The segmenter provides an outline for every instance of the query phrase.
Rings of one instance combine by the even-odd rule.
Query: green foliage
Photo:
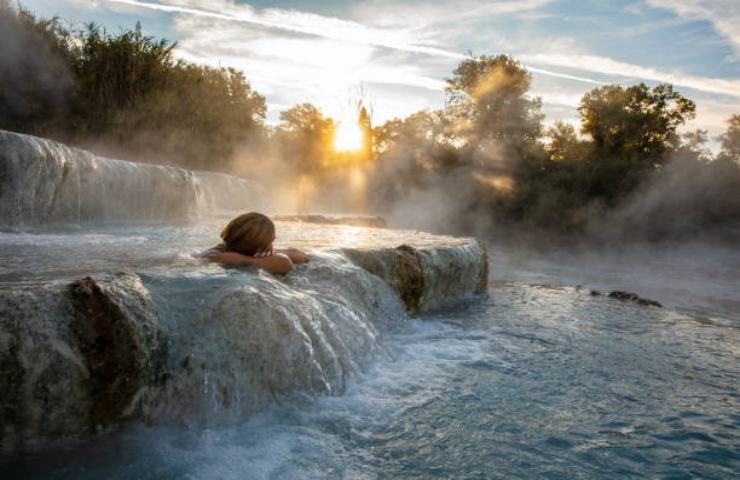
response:
[[[718,138],[721,142],[722,148],[721,157],[728,160],[740,163],[740,114],[734,114],[727,122],[728,126],[726,132]]]
[[[327,117],[316,107],[309,103],[302,103],[280,113],[280,123],[273,137],[280,150],[281,157],[289,161],[294,171],[299,174],[314,174],[319,171],[329,163],[334,153],[332,145],[336,124],[331,118]]]
[[[611,218],[638,194],[647,197],[648,185],[667,183],[684,186],[688,196],[681,198],[683,209],[693,212],[692,223],[708,225],[739,218],[737,202],[718,200],[732,188],[740,188],[740,164],[709,162],[710,155],[702,146],[706,139],[706,132],[692,132],[681,138],[677,129],[694,116],[695,104],[666,84],[650,88],[643,84],[626,87],[611,85],[597,88],[584,95],[579,110],[582,119],[580,135],[572,125],[558,122],[544,131],[539,99],[529,96],[531,77],[521,65],[509,56],[471,57],[462,61],[447,84],[448,107],[439,113],[420,112],[402,120],[393,120],[375,129],[375,143],[379,169],[376,192],[391,204],[402,199],[405,193],[423,188],[450,189],[445,179],[454,177],[455,196],[460,215],[477,212],[476,219],[493,218],[497,222],[522,224],[562,232],[581,231],[601,218]],[[740,144],[740,115],[730,120],[728,132],[720,138],[724,147],[721,158],[737,158]],[[656,188],[651,210],[642,212],[646,218],[656,218],[669,213],[668,189]],[[654,221],[655,231],[666,236],[671,228],[684,231],[683,224]],[[705,184],[689,188],[692,176],[721,185],[713,194],[700,193],[713,190]],[[669,162],[673,157],[684,159],[676,163]],[[716,176],[717,172],[723,172],[723,180]]]
[[[536,141],[542,130],[541,99],[531,98],[528,94],[531,83],[531,77],[518,61],[506,55],[493,56],[471,57],[462,61],[453,73],[453,77],[447,80],[446,90],[451,113],[458,117],[458,123],[462,123],[464,127],[462,134],[467,141],[488,140],[507,141],[516,143]]]
[[[176,45],[141,34],[140,25],[113,36],[92,23],[75,35],[62,28],[58,20],[39,20],[24,10],[16,11],[0,4],[3,22],[12,22],[18,28],[17,37],[32,36],[36,42],[31,47],[33,51],[44,51],[69,74],[70,82],[65,91],[55,91],[48,86],[36,90],[54,94],[57,99],[63,99],[65,108],[56,115],[48,115],[44,103],[36,100],[37,108],[21,108],[6,117],[0,117],[0,128],[59,137],[73,143],[100,145],[124,157],[178,164],[191,168],[215,170],[227,170],[235,146],[262,136],[266,106],[264,97],[252,90],[244,75],[236,70],[195,65],[174,58],[173,51]],[[17,78],[15,83],[34,82],[35,72],[29,70]],[[35,98],[33,92],[23,98]],[[42,65],[37,69],[43,72],[46,67]]]
[[[447,127],[444,112],[425,110],[421,110],[404,119],[392,119],[373,129],[373,144],[376,157],[371,186],[371,203],[376,210],[385,211],[411,190],[434,188],[436,180],[463,166],[460,150],[447,142],[445,134]]]
[[[14,9],[8,0],[0,0],[0,128],[36,133],[42,133],[62,124],[69,106],[68,99],[73,89],[73,80],[70,63],[71,34],[56,17],[48,20],[39,20],[24,8]]]
[[[592,138],[600,154],[615,154],[633,156],[646,164],[662,161],[662,156],[669,147],[677,145],[678,137],[676,133],[677,128],[695,115],[695,103],[674,91],[672,85],[662,84],[651,89],[641,83],[627,88],[617,85],[610,85],[594,89],[584,96],[578,109],[582,119],[582,132]]]
[[[582,133],[593,139],[592,152],[588,159],[588,174],[591,179],[590,194],[611,204],[636,187],[645,175],[670,158],[665,154],[679,145],[677,128],[695,116],[695,103],[674,91],[672,85],[662,84],[651,89],[641,83],[630,87],[611,85],[597,88],[585,94],[578,109],[582,119]]]
[[[563,232],[583,231],[602,218],[657,237],[740,221],[740,114],[728,119],[728,129],[719,139],[723,150],[715,157],[706,148],[707,132],[698,131],[679,134],[679,128],[695,115],[695,104],[668,85],[603,86],[586,93],[580,102],[581,129],[558,121],[545,130],[540,99],[530,95],[532,77],[520,63],[508,56],[471,56],[461,61],[446,84],[447,104],[444,110],[420,112],[373,127],[370,114],[363,101],[357,102],[358,124],[366,136],[359,152],[336,152],[332,143],[338,124],[309,102],[295,106],[280,114],[280,124],[268,130],[264,125],[266,99],[253,90],[244,75],[236,70],[195,65],[175,58],[176,44],[142,35],[140,26],[112,35],[92,23],[80,32],[71,32],[56,18],[44,20],[0,0],[0,128],[61,138],[71,143],[103,145],[124,157],[183,165],[191,168],[229,171],[235,147],[250,144],[237,169],[241,174],[268,171],[293,186],[323,194],[331,205],[343,195],[355,201],[368,173],[367,198],[354,204],[367,204],[380,213],[409,201],[412,211],[436,209],[430,205],[417,205],[418,199],[443,198],[438,206],[449,211],[446,226],[474,233],[481,224],[522,224]],[[272,169],[250,168],[251,163],[282,160],[271,164]],[[354,172],[356,181],[352,188],[346,174]]]

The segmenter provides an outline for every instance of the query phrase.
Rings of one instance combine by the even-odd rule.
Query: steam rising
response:
[[[57,26],[48,23],[29,28],[28,18],[22,14],[18,16],[4,0],[0,2],[0,92],[0,119],[4,124],[13,123],[19,128],[35,123],[47,124],[54,121],[58,115],[66,110],[74,82],[68,67],[58,50],[58,45],[48,40]]]
[[[735,119],[722,140],[725,149],[715,157],[702,152],[701,134],[693,142],[679,139],[677,129],[694,116],[695,104],[666,85],[603,86],[588,92],[580,102],[581,132],[560,123],[546,131],[539,98],[530,95],[531,76],[519,62],[509,56],[470,56],[463,59],[446,82],[447,104],[442,111],[424,111],[373,126],[371,106],[363,93],[352,101],[357,116],[337,122],[309,103],[296,105],[281,113],[278,126],[265,126],[265,100],[238,71],[197,66],[173,60],[171,44],[141,35],[140,27],[113,37],[93,26],[83,32],[66,32],[56,20],[41,20],[0,0],[0,128],[55,137],[100,153],[132,160],[174,164],[190,169],[219,171],[257,180],[265,186],[275,212],[364,213],[386,216],[392,226],[487,237],[515,231],[540,243],[542,231],[554,236],[573,235],[604,241],[680,239],[718,234],[733,239],[740,230],[740,152],[740,118]],[[119,66],[144,75],[122,85],[106,75],[120,52],[136,52]]]

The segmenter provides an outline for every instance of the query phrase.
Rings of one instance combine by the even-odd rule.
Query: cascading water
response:
[[[135,221],[193,221],[220,210],[258,208],[263,207],[263,191],[255,182],[223,174],[206,172],[193,172],[174,167],[140,164],[101,157],[48,140],[4,131],[0,131],[0,226],[57,223],[78,223],[108,221],[118,222]]]
[[[261,410],[276,399],[341,394],[351,376],[382,352],[380,337],[406,320],[408,311],[426,311],[480,292],[486,281],[485,253],[476,241],[408,232],[345,226],[278,222],[279,242],[313,251],[311,262],[283,278],[256,271],[225,270],[192,255],[217,242],[219,230],[228,219],[223,210],[253,209],[259,204],[261,190],[251,182],[224,174],[198,172],[105,159],[46,140],[0,132],[2,180],[2,222],[16,229],[0,234],[0,381],[8,399],[3,408],[2,451],[11,452],[36,447],[67,437],[85,437],[120,426],[124,422],[212,424],[222,417],[239,418]],[[170,220],[164,225],[141,224],[153,220]]]
[[[733,249],[706,258],[701,251],[657,249],[642,256],[544,258],[501,247],[492,249],[500,267],[489,285],[486,252],[477,241],[406,231],[277,221],[278,243],[311,251],[311,262],[282,277],[249,270],[224,269],[192,255],[215,243],[219,229],[229,218],[218,210],[256,208],[260,193],[250,182],[232,177],[102,159],[46,140],[0,132],[0,221],[7,229],[0,232],[0,469],[1,478],[470,478],[733,478],[739,470],[740,430],[737,359],[740,258]],[[615,300],[575,284],[620,289],[635,287],[665,304],[666,309]]]

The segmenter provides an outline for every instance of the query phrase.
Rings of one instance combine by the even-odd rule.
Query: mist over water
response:
[[[218,136],[201,127],[186,143],[181,124],[140,131],[131,112],[103,109],[102,119],[127,119],[131,135],[109,146],[106,139],[122,135],[113,128],[99,138],[80,138],[101,151],[152,152],[152,158],[228,171],[263,182],[170,166],[136,164],[93,155],[46,140],[0,131],[0,286],[13,310],[47,322],[65,314],[53,293],[74,278],[117,274],[111,288],[135,305],[156,305],[171,346],[167,372],[189,373],[149,400],[145,425],[130,425],[111,435],[0,459],[0,478],[98,478],[608,478],[612,477],[733,478],[740,469],[740,367],[740,254],[736,242],[740,218],[740,171],[729,150],[711,161],[685,145],[673,148],[674,132],[662,132],[671,157],[643,157],[627,150],[602,157],[594,137],[566,131],[544,133],[539,100],[528,95],[530,77],[512,58],[475,56],[461,63],[449,110],[419,113],[384,125],[363,124],[366,144],[354,154],[333,152],[330,138],[334,122],[306,103],[293,108],[276,130],[264,129],[264,99],[234,72],[191,68],[192,78],[214,80],[241,126],[195,103],[178,114],[180,120],[208,110],[200,125],[219,124]],[[218,242],[218,231],[232,215],[242,210],[377,213],[404,231],[279,222],[277,246],[308,249],[313,261],[284,278],[205,263],[196,254]],[[477,236],[487,243],[493,273],[485,295],[448,305],[443,295],[454,290],[440,272],[462,260],[473,266],[480,250],[470,247],[449,255],[429,255],[434,311],[411,316],[393,287],[352,262],[342,248],[378,249],[400,245],[465,247],[469,241],[414,231]],[[63,116],[72,82],[61,60],[34,35],[0,28],[0,39],[16,42],[0,52],[0,73],[9,85],[0,98],[15,119],[34,114],[22,100],[32,84],[50,110]],[[634,292],[664,304],[664,309],[593,295],[592,290]],[[58,367],[89,375],[66,350],[59,348]],[[650,167],[609,171],[610,164],[646,159]],[[167,96],[155,90],[141,95],[169,113]],[[464,74],[482,65],[491,67],[480,78]],[[57,336],[29,335],[58,347]],[[151,46],[133,33],[130,45]],[[96,43],[104,53],[112,38]]]
[[[94,222],[122,223],[127,222],[162,222],[185,223],[198,220],[224,210],[249,207],[259,209],[265,205],[265,191],[256,182],[216,172],[195,172],[168,166],[148,165],[96,156],[86,151],[71,148],[59,143],[30,136],[0,131],[0,188],[0,224],[7,228],[51,224],[68,224],[79,225]]]
[[[219,228],[229,217],[222,212],[171,224],[110,224],[105,221],[26,226],[0,234],[0,286],[11,289],[30,288],[42,304],[23,304],[22,308],[54,308],[43,295],[64,279],[122,270],[139,273],[138,288],[144,288],[162,310],[162,325],[172,341],[171,358],[194,355],[195,371],[163,397],[149,403],[152,426],[132,426],[100,439],[2,459],[0,473],[10,478],[408,478],[505,478],[549,475],[572,478],[643,476],[730,478],[738,468],[740,398],[737,393],[740,259],[735,248],[688,244],[592,248],[532,249],[522,244],[491,242],[488,247],[493,271],[486,296],[416,317],[405,314],[399,298],[389,286],[332,250],[341,245],[370,248],[409,242],[419,246],[466,245],[466,240],[408,231],[278,222],[279,244],[313,250],[313,262],[283,280],[204,264],[192,255],[216,241]],[[235,195],[228,188],[236,180],[216,175],[203,177],[213,209]],[[589,289],[634,291],[665,304],[663,309],[592,295]],[[217,303],[221,315],[204,323],[201,314]],[[233,328],[250,332],[245,345],[234,342]],[[259,382],[268,377],[283,394],[275,396]],[[63,150],[60,157],[75,162],[92,160]],[[112,164],[102,172],[143,167]],[[211,351],[200,348],[202,338],[212,338]]]

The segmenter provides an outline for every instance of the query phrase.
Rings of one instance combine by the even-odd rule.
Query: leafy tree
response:
[[[386,208],[407,194],[410,190],[431,188],[440,179],[463,166],[460,150],[447,142],[445,137],[446,123],[444,112],[425,110],[421,110],[404,119],[392,119],[373,129],[373,142],[376,159],[371,191],[373,196],[372,201],[377,208]]]
[[[60,126],[69,107],[69,99],[75,85],[70,63],[72,42],[70,33],[56,17],[46,20],[37,18],[29,11],[21,7],[14,9],[8,0],[0,0],[0,128],[40,134],[47,134]]]
[[[670,84],[661,84],[651,89],[643,83],[626,88],[618,85],[609,85],[595,89],[585,94],[578,109],[582,119],[582,132],[592,138],[600,155],[618,155],[639,158],[647,167],[665,160],[664,153],[671,147],[675,147],[678,142],[677,128],[695,116],[695,103],[674,91]]]
[[[740,163],[740,114],[736,114],[726,121],[728,126],[726,132],[719,137],[722,148],[721,157],[736,162]]]
[[[477,57],[472,56],[460,63],[453,73],[453,77],[447,80],[446,90],[449,108],[462,126],[462,135],[467,141],[490,140],[517,144],[536,141],[542,131],[541,99],[528,96],[532,76],[511,56],[499,55],[494,57],[482,55]]]
[[[316,173],[331,163],[334,154],[332,143],[336,126],[334,120],[326,116],[315,106],[309,103],[305,103],[296,105],[280,114],[280,123],[274,138],[280,146],[283,158],[291,164],[297,173]]]
[[[677,128],[695,116],[695,103],[674,91],[672,85],[662,84],[651,89],[643,83],[628,87],[610,85],[597,88],[585,94],[578,109],[582,119],[581,131],[593,140],[592,153],[588,161],[588,175],[591,180],[590,196],[600,198],[609,203],[632,191],[646,173],[656,168],[668,159],[667,153],[679,145]]]
[[[583,157],[583,148],[586,143],[579,140],[575,127],[568,123],[558,121],[546,130],[546,136],[549,140],[545,148],[549,156],[550,160],[557,162],[579,158]]]
[[[40,20],[22,8],[15,10],[4,0],[0,1],[0,40],[7,38],[0,56],[0,128],[55,137],[77,145],[90,147],[103,153],[134,159],[177,164],[192,168],[228,171],[235,146],[264,136],[265,99],[251,88],[243,73],[234,70],[201,66],[174,59],[175,44],[142,35],[140,25],[113,36],[92,23],[80,32],[71,32],[62,27],[58,19]]]
[[[177,159],[177,163],[192,168],[226,170],[234,146],[260,135],[266,109],[265,98],[253,91],[242,72],[233,69],[213,68],[190,64],[173,58],[174,44],[142,35],[139,28],[112,36],[91,23],[81,37],[81,49],[74,65],[79,85],[76,114],[73,118],[76,134],[106,139],[124,147],[133,156],[146,155],[152,150],[161,156],[163,161]]]

